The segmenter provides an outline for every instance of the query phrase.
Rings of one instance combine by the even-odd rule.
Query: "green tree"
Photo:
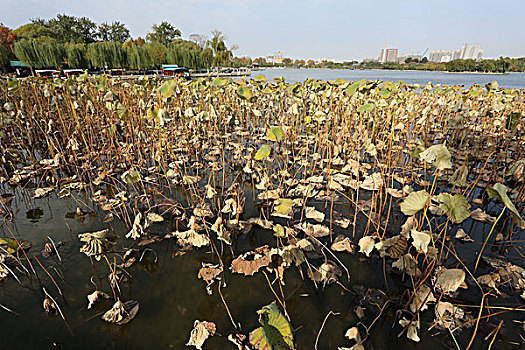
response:
[[[39,23],[28,23],[14,30],[14,33],[17,35],[18,39],[29,39],[46,40],[55,39],[55,33],[48,27]]]
[[[65,62],[66,54],[63,44],[52,40],[42,41],[31,39],[32,40],[24,39],[16,42],[14,48],[14,53],[19,60],[33,68],[43,68],[60,67]]]
[[[130,33],[124,24],[116,21],[111,24],[104,22],[98,26],[98,36],[100,40],[105,41],[110,41],[123,43],[130,38]]]
[[[169,44],[166,57],[169,64],[176,64],[183,67],[194,69],[200,69],[209,66],[209,59],[208,52],[206,52],[197,44],[191,41],[179,39]]]
[[[497,71],[501,73],[504,73],[509,71],[511,66],[511,60],[508,58],[506,58],[500,57],[495,63],[497,67]]]
[[[122,44],[114,42],[98,42],[89,44],[87,50],[86,55],[92,68],[122,68],[127,66],[127,51],[123,48]]]
[[[127,46],[128,68],[139,70],[151,68],[153,65],[152,60],[148,51],[147,47],[141,46],[134,44],[129,45],[131,46]]]
[[[87,17],[83,17],[79,18],[64,14],[60,14],[48,21],[47,25],[54,33],[57,40],[61,42],[90,43],[95,41],[97,33],[97,25]],[[42,24],[42,20],[39,19],[36,23]]]
[[[86,69],[90,68],[89,61],[87,58],[87,48],[86,44],[80,43],[81,44],[69,43],[65,45],[65,50],[67,59],[68,67],[74,69]]]
[[[208,45],[207,46],[211,48],[213,52],[214,62],[214,66],[219,66],[227,63],[232,57],[231,51],[227,49],[225,42],[226,38],[221,30],[216,29],[211,32],[212,34],[212,39],[208,41]]]
[[[147,34],[146,38],[149,42],[154,43],[160,43],[166,45],[173,41],[181,36],[181,31],[168,22],[164,21],[157,25],[153,25],[151,32]]]
[[[154,66],[159,67],[163,64],[166,63],[166,48],[163,44],[156,42],[152,42],[154,43],[147,43],[142,46],[146,49],[151,60],[151,64]]]

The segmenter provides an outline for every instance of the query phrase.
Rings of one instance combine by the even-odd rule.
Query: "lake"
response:
[[[525,88],[525,73],[493,74],[451,73],[427,71],[401,71],[379,70],[359,70],[337,69],[302,69],[280,68],[271,68],[252,72],[252,78],[262,74],[270,81],[276,77],[284,77],[286,81],[290,83],[297,82],[303,82],[309,78],[324,80],[330,80],[341,79],[353,81],[357,81],[363,79],[373,80],[394,81],[403,80],[407,83],[412,84],[416,83],[424,85],[430,81],[434,84],[457,85],[461,85],[470,86],[474,84],[484,85],[494,80],[496,80],[500,86],[507,88]]]

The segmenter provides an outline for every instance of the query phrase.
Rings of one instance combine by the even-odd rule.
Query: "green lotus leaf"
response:
[[[271,147],[270,146],[265,144],[266,145],[262,145],[255,155],[254,158],[256,160],[262,160],[266,158],[270,155],[271,151]]]
[[[385,99],[387,99],[391,96],[391,92],[390,91],[386,89],[383,89],[378,92],[379,96]]]
[[[168,81],[167,81],[159,87],[157,91],[160,96],[165,97],[169,97],[172,95],[174,86]]]
[[[429,147],[424,151],[419,154],[420,159],[424,160],[428,163],[432,164],[434,166],[439,170],[447,169],[448,168],[452,168],[451,157],[450,153],[444,144],[438,144]]]
[[[411,216],[415,214],[426,206],[429,200],[430,196],[426,191],[422,190],[421,191],[413,192],[408,195],[400,206],[402,212],[407,216]]]
[[[278,199],[276,202],[277,205],[276,210],[279,214],[287,216],[291,216],[293,212],[293,208],[294,202],[290,199]]]
[[[31,246],[31,242],[27,241],[20,241],[20,246],[17,241],[18,240],[16,240],[12,238],[0,238],[0,246],[6,246],[0,248],[0,252],[4,251],[5,250],[10,254],[15,254],[19,247],[20,248],[26,250],[30,248]]]
[[[460,223],[466,219],[470,216],[470,205],[465,197],[459,194],[453,195],[446,193],[440,193],[437,199],[441,203],[439,207],[446,213],[450,220],[454,223]]]
[[[253,331],[249,334],[249,342],[255,349],[262,350],[289,350],[294,349],[293,332],[291,325],[285,316],[280,311],[275,302],[273,302],[258,311],[261,326]]]
[[[268,128],[267,135],[267,137],[272,141],[281,141],[284,137],[284,133],[281,127],[279,126],[271,126],[269,130]]]
[[[486,84],[485,86],[488,92],[489,91],[493,91],[498,89],[499,88],[499,84],[495,80],[491,82]]]
[[[347,96],[352,96],[358,89],[362,84],[362,82],[356,82],[352,84],[347,88],[346,93]]]
[[[250,100],[252,96],[252,92],[250,88],[245,86],[242,86],[242,85],[237,88],[236,92],[239,97],[246,100]]]
[[[357,112],[363,113],[364,112],[369,111],[373,111],[375,109],[375,105],[372,103],[367,103],[357,108]]]
[[[212,83],[211,85],[215,87],[220,87],[224,86],[228,84],[228,80],[227,79],[215,78]]]
[[[8,89],[8,91],[13,92],[17,90],[20,86],[20,81],[16,79],[9,81],[7,85]]]
[[[141,176],[139,172],[137,170],[131,169],[132,170],[128,170],[121,175],[122,180],[128,185],[130,185],[130,186],[136,183],[141,180]]]
[[[499,199],[511,213],[519,227],[523,229],[525,228],[525,221],[521,217],[519,213],[507,194],[508,188],[504,185],[500,183],[496,183],[492,188],[487,188],[487,191],[490,197]]]
[[[425,151],[425,148],[423,144],[420,140],[417,140],[416,145],[415,147],[409,150],[409,154],[413,157],[417,159],[420,159],[420,154]]]

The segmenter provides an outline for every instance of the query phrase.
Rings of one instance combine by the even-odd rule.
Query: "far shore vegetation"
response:
[[[421,60],[409,58],[402,62],[388,62],[364,61],[360,63],[356,61],[338,62],[284,58],[277,63],[268,61],[264,58],[235,57],[234,51],[238,49],[237,45],[226,46],[226,36],[219,30],[212,30],[211,35],[191,34],[184,40],[182,32],[169,22],[163,22],[153,25],[150,32],[144,37],[132,38],[125,24],[118,22],[97,24],[87,17],[76,17],[64,14],[60,14],[49,20],[39,18],[31,19],[29,23],[13,30],[0,24],[0,70],[9,69],[10,61],[17,60],[33,68],[74,69],[92,69],[121,68],[141,71],[157,69],[163,64],[174,64],[194,70],[209,69],[216,67],[248,67],[253,66],[266,67],[349,69],[419,70],[426,71],[467,72],[501,73],[525,71],[525,58],[474,59],[460,59],[444,63],[429,62],[425,56]]]

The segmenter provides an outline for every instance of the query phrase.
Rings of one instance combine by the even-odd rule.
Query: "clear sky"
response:
[[[226,34],[228,44],[237,44],[240,48],[234,53],[238,56],[246,55],[254,58],[282,50],[288,58],[333,58],[347,60],[378,56],[386,41],[389,47],[398,48],[401,54],[422,53],[428,48],[452,50],[460,48],[464,43],[480,44],[486,58],[503,56],[518,57],[525,56],[525,0],[389,0],[346,0],[191,0],[179,1],[157,0],[0,0],[0,21],[12,29],[29,22],[30,18],[40,17],[48,19],[60,13],[89,17],[97,23],[117,20],[126,24],[133,37],[145,35],[153,24],[166,20],[181,30],[185,38],[194,33],[209,35],[210,31],[217,28]]]

